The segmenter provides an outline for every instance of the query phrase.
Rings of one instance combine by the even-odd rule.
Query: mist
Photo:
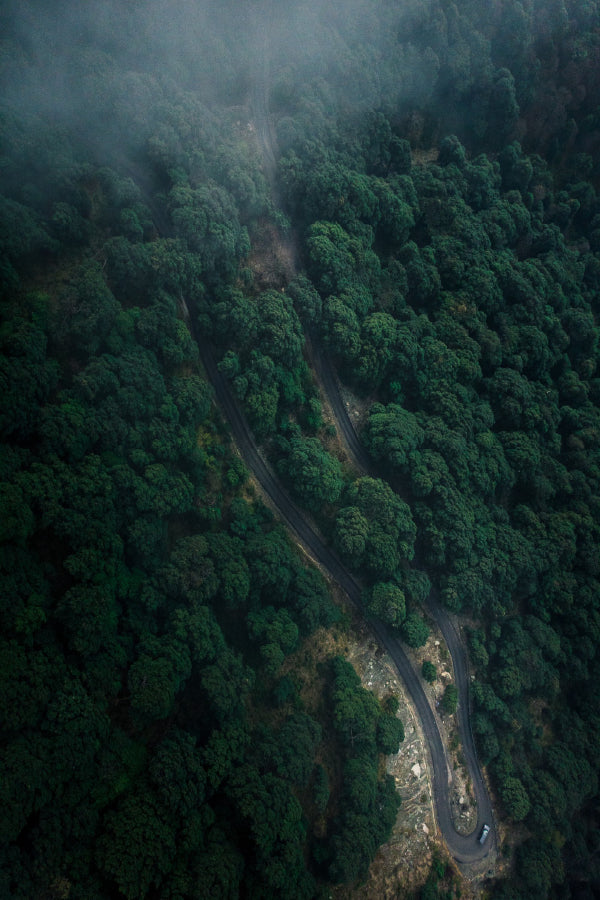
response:
[[[429,97],[438,67],[434,58],[411,46],[398,46],[398,35],[423,7],[408,4],[381,17],[375,5],[358,0],[342,3],[263,3],[134,2],[126,4],[105,0],[91,5],[72,2],[48,4],[30,1],[4,3],[1,21],[3,37],[0,61],[0,92],[3,105],[25,119],[39,115],[90,144],[109,150],[111,142],[130,143],[134,134],[141,138],[154,130],[153,119],[160,114],[155,91],[193,92],[200,103],[212,108],[248,105],[253,84],[268,71],[270,93],[274,95],[278,115],[289,115],[306,85],[332,113],[337,108],[348,113],[386,104],[391,107],[401,94],[410,103]]]
[[[263,0],[256,2],[161,0],[6,0],[0,7],[0,734],[1,746],[0,895],[16,899],[325,897],[341,884],[343,895],[464,897],[476,883],[491,897],[600,896],[598,849],[600,535],[600,3],[595,0]]]
[[[133,143],[143,143],[154,130],[153,120],[161,117],[159,93],[193,92],[198,102],[212,109],[249,107],[254,83],[268,76],[270,103],[275,118],[294,116],[356,120],[367,110],[382,109],[399,130],[417,113],[424,123],[411,139],[430,144],[439,132],[428,131],[427,120],[436,117],[444,129],[484,144],[498,124],[485,131],[486,109],[505,92],[502,135],[526,138],[528,128],[535,130],[537,141],[565,126],[573,103],[593,108],[595,93],[576,84],[552,95],[553,112],[548,101],[536,105],[537,124],[522,113],[536,100],[531,91],[537,81],[531,56],[537,44],[552,48],[570,23],[567,12],[537,4],[531,8],[515,3],[501,16],[499,6],[478,7],[464,15],[455,7],[435,2],[374,3],[367,0],[336,2],[177,2],[166,0],[120,3],[115,0],[101,0],[95,4],[26,2],[3,3],[1,18],[0,94],[3,106],[22,118],[40,115],[98,148],[99,155]],[[575,9],[573,25],[584,26],[591,13]]]

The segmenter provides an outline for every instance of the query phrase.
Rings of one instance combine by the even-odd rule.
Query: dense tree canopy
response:
[[[209,344],[266,457],[363,584],[366,614],[384,619],[414,648],[430,633],[422,608],[432,585],[452,613],[469,615],[474,734],[495,788],[501,818],[521,823],[511,882],[496,889],[500,898],[590,896],[598,891],[598,699],[599,493],[600,81],[597,2],[411,3],[257,4],[105,4],[103,9],[25,1],[3,7],[0,83],[0,561],[2,800],[0,893],[10,896],[312,897],[332,883],[362,878],[399,809],[392,782],[380,776],[380,754],[398,752],[401,720],[362,689],[354,669],[341,658],[325,664],[326,697],[306,707],[297,673],[308,636],[340,618],[319,573],[300,562],[281,527],[253,497],[245,468],[231,449],[200,367],[194,333]],[[344,457],[308,363],[317,341],[365,407],[361,437],[379,477],[357,476]],[[271,162],[262,153],[266,125],[278,136]],[[441,705],[447,714],[456,712],[456,688],[448,685]],[[439,888],[435,864],[422,896]],[[435,666],[425,661],[422,677],[435,682]],[[277,36],[265,44],[264,13]]]

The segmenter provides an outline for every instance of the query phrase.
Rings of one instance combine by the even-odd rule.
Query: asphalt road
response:
[[[486,844],[481,847],[478,838],[484,823],[494,825],[493,811],[478,762],[470,727],[468,662],[463,644],[446,610],[441,607],[433,591],[429,598],[429,609],[439,625],[452,657],[459,698],[458,721],[464,754],[471,777],[478,808],[477,825],[472,835],[465,837],[456,832],[451,815],[449,787],[451,776],[444,747],[433,711],[425,694],[421,676],[413,668],[398,637],[380,622],[370,622],[372,631],[390,655],[413,700],[430,755],[433,793],[437,822],[449,851],[459,864],[479,863],[496,844],[496,832],[493,826]],[[216,401],[231,427],[232,435],[245,462],[280,515],[309,553],[343,589],[353,603],[360,607],[361,588],[333,551],[318,536],[305,516],[291,499],[261,455],[243,414],[226,381],[218,370],[210,344],[196,329],[183,302],[183,312],[200,351],[200,356],[207,375],[214,388]],[[337,378],[329,360],[314,348],[315,367],[347,445],[359,469],[368,475],[376,475],[375,465],[360,441],[350,420],[339,392]],[[253,110],[258,139],[264,155],[269,181],[275,182],[275,139],[268,111],[268,54],[265,46],[263,73],[253,92]],[[159,229],[166,235],[171,233],[170,227],[147,190],[148,201]]]
[[[373,460],[358,437],[349,417],[338,387],[337,377],[329,359],[321,351],[318,340],[314,339],[310,341],[310,351],[311,361],[319,381],[330,404],[339,430],[356,465],[362,473],[374,477],[379,477]]]
[[[459,699],[457,722],[464,756],[471,777],[478,810],[477,824],[472,835],[468,838],[458,835],[454,828],[451,815],[446,818],[446,811],[450,812],[447,794],[445,799],[437,796],[441,779],[442,760],[436,760],[435,748],[431,748],[434,769],[436,773],[434,789],[438,823],[448,847],[456,859],[461,862],[473,862],[485,857],[496,844],[497,838],[492,803],[481,770],[477,756],[471,727],[469,690],[470,680],[468,660],[464,644],[447,610],[441,605],[436,591],[432,588],[427,603],[427,609],[439,626],[452,658],[456,685]],[[329,358],[313,346],[313,355],[319,377],[347,447],[357,466],[364,474],[377,475],[372,459],[365,449],[353,426],[340,393],[337,377]],[[477,840],[485,823],[493,827],[483,848]],[[411,679],[410,673],[404,674],[394,657],[397,666],[411,692],[423,721],[427,713],[419,708],[407,677]],[[382,624],[379,634],[381,641],[389,648],[384,634],[397,641]],[[427,702],[429,714],[433,715]]]
[[[478,804],[478,821],[476,831],[467,838],[456,833],[451,815],[449,786],[450,774],[443,744],[436,720],[424,691],[422,678],[413,668],[398,637],[378,621],[369,626],[390,655],[413,700],[430,755],[434,803],[438,825],[451,854],[459,863],[466,864],[477,862],[488,855],[494,843],[493,832],[483,848],[477,840],[484,822],[493,823],[491,807],[471,739],[472,753],[463,736],[464,753],[472,776]],[[230,425],[233,437],[245,463],[257,479],[273,505],[309,553],[345,591],[352,602],[360,608],[361,588],[333,551],[321,539],[285,490],[259,452],[255,440],[226,380],[218,370],[211,348],[198,334],[194,334],[200,349],[200,356],[208,377],[213,386],[217,403]],[[445,612],[432,606],[443,632],[447,628],[453,635],[450,642],[445,635],[453,657],[457,686],[461,700],[468,696],[468,672],[462,644]],[[468,729],[468,700],[459,714],[459,727]]]
[[[476,862],[487,856],[497,841],[493,809],[477,757],[470,721],[469,670],[465,647],[447,611],[440,604],[433,589],[427,602],[429,611],[439,626],[452,658],[459,701],[457,720],[464,756],[471,778],[478,811],[477,823],[473,834],[466,838],[455,831],[450,809],[447,758],[433,712],[425,695],[420,675],[414,671],[397,637],[381,623],[372,627],[379,639],[387,648],[415,703],[429,747],[432,762],[433,788],[438,824],[449,850],[457,861],[464,863]],[[340,431],[358,469],[365,474],[377,476],[376,466],[357,435],[340,394],[337,378],[329,357],[321,353],[318,344],[311,342],[311,358],[319,380],[328,399]],[[355,582],[336,556],[314,534],[302,516],[302,534],[298,529],[296,519],[301,515],[287,494],[279,496],[280,486],[276,480],[267,487],[253,465],[247,462],[286,520],[314,556],[321,562],[355,602],[360,601],[360,592]],[[268,177],[274,191],[277,148],[272,121],[269,112],[269,57],[268,38],[265,37],[261,70],[254,86],[252,97],[254,121]],[[492,826],[485,846],[480,846],[478,839],[484,824]],[[227,411],[238,444],[238,433]],[[246,436],[253,442],[246,426]],[[279,202],[275,192],[274,201]]]

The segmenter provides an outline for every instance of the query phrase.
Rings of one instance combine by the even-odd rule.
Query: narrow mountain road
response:
[[[496,843],[495,820],[491,801],[478,759],[471,727],[470,711],[470,680],[468,660],[465,646],[447,610],[441,605],[436,589],[432,588],[427,601],[427,610],[438,625],[452,658],[455,680],[459,698],[457,721],[463,753],[472,782],[478,815],[475,830],[469,840],[477,839],[485,823],[493,827],[484,847],[480,846],[482,859]],[[344,439],[347,449],[359,471],[366,475],[377,475],[375,464],[362,443],[350,419],[344,402],[340,393],[338,380],[329,358],[313,348],[313,353],[317,360],[317,371],[340,432]],[[442,812],[438,808],[438,821],[447,844],[458,860],[458,855],[454,853],[455,839],[442,825]],[[449,827],[456,834],[451,817]]]
[[[469,668],[465,647],[448,613],[440,604],[436,592],[432,590],[428,602],[428,610],[439,626],[452,658],[459,701],[457,720],[464,755],[471,778],[478,811],[477,823],[474,832],[466,837],[456,831],[451,813],[449,783],[451,779],[443,744],[434,714],[424,691],[420,676],[414,671],[398,637],[381,623],[371,623],[372,629],[393,660],[413,699],[431,755],[433,790],[438,825],[449,850],[456,860],[463,865],[478,862],[487,856],[497,845],[495,822],[491,801],[478,760],[470,723]],[[214,366],[214,373],[224,383],[218,384],[203,353],[203,360],[215,389],[219,404],[226,414],[243,457],[285,519],[315,559],[324,566],[355,603],[360,603],[360,588],[332,551],[324,545],[273,476],[258,453],[251,434],[218,370]],[[312,355],[317,375],[330,404],[340,432],[359,471],[372,476],[377,474],[373,460],[366,451],[350,420],[340,392],[336,375],[329,359],[314,345]],[[269,77],[268,47],[265,43],[262,70],[252,92],[253,114],[257,135],[263,154],[266,173],[271,183],[275,181],[277,151],[273,126],[269,113],[268,92]],[[491,825],[491,833],[483,847],[478,839],[484,824]],[[257,466],[253,462],[253,453],[258,457]],[[279,200],[274,188],[274,202]]]
[[[230,425],[233,437],[245,463],[252,472],[285,522],[296,535],[311,557],[324,567],[333,579],[346,593],[352,602],[360,608],[361,588],[333,551],[319,537],[280,483],[260,454],[246,420],[230,390],[229,384],[219,371],[209,343],[198,336],[191,322],[190,327],[200,349],[200,356],[207,375],[214,388],[217,403]],[[476,862],[488,855],[493,841],[483,847],[477,841],[478,833],[467,837],[459,835],[454,828],[450,806],[449,793],[450,776],[443,744],[436,720],[424,690],[421,678],[415,671],[403,648],[401,640],[381,623],[376,621],[369,623],[373,632],[392,659],[412,698],[430,754],[433,794],[438,824],[450,852],[457,862],[464,864]]]
[[[350,455],[356,466],[362,474],[372,477],[379,477],[374,461],[360,440],[353,426],[340,393],[336,374],[329,358],[322,352],[317,339],[311,340],[310,353],[311,360],[319,382],[328,401],[335,419],[338,431],[342,436]]]

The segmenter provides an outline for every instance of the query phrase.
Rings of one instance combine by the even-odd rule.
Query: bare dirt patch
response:
[[[449,864],[464,900],[473,900],[481,895],[481,873],[465,877],[449,858],[436,826],[430,779],[430,759],[417,716],[407,691],[387,653],[381,649],[364,624],[356,616],[338,646],[360,674],[362,684],[382,700],[393,694],[399,699],[398,715],[404,724],[405,737],[398,754],[387,757],[386,769],[394,778],[402,803],[389,841],[380,848],[363,883],[332,889],[331,896],[337,900],[391,900],[416,894],[425,882],[435,853]],[[437,658],[443,666],[447,651],[437,636],[431,635],[431,645],[422,649],[432,660]],[[459,782],[455,772],[457,789]]]
[[[385,900],[409,895],[419,890],[425,882],[435,851],[442,858],[448,857],[436,826],[431,787],[429,754],[411,699],[390,658],[381,648],[341,591],[333,586],[334,594],[348,616],[348,625],[320,631],[309,640],[305,660],[312,659],[310,676],[304,678],[303,699],[309,707],[319,702],[318,665],[335,654],[341,654],[353,664],[364,686],[382,700],[394,694],[399,700],[398,716],[404,724],[405,737],[398,754],[387,757],[385,770],[393,776],[403,802],[389,841],[380,848],[364,882],[359,885],[341,886],[332,890],[331,896],[340,900],[370,900],[375,897]],[[464,897],[474,896],[466,879],[461,885]]]
[[[396,898],[421,887],[427,878],[434,848],[441,849],[435,823],[430,778],[430,760],[417,717],[403,683],[399,678],[391,660],[365,629],[359,629],[349,646],[347,657],[359,673],[362,683],[381,700],[393,694],[399,699],[398,715],[404,724],[405,740],[401,745],[399,753],[388,757],[386,769],[394,778],[402,803],[390,840],[381,847],[370,869],[364,884],[350,888],[338,888],[333,895],[340,898]]]
[[[351,422],[358,434],[367,420],[368,414],[370,408],[376,400],[375,396],[371,395],[364,397],[359,396],[352,391],[345,385],[340,382],[339,385],[341,397],[345,405]]]
[[[247,261],[248,266],[252,272],[255,286],[259,290],[276,289],[283,291],[295,274],[293,248],[291,242],[282,237],[280,230],[273,222],[263,218],[252,237],[252,249]]]
[[[445,855],[436,827],[430,780],[430,761],[419,723],[410,698],[389,657],[379,646],[342,591],[336,585],[331,585],[335,598],[345,613],[343,621],[329,629],[320,629],[311,636],[288,662],[301,679],[300,694],[305,707],[317,713],[325,713],[325,677],[324,664],[334,656],[341,655],[350,661],[360,676],[363,685],[382,701],[393,694],[399,701],[398,715],[404,725],[405,737],[398,754],[387,756],[385,769],[394,778],[402,803],[390,840],[381,847],[363,884],[333,888],[330,896],[343,900],[352,898],[389,900],[418,890],[427,878],[434,849]],[[331,758],[331,748],[336,744],[325,736],[323,761],[332,777],[334,789],[340,761]]]
[[[380,848],[363,884],[337,887],[331,890],[331,897],[337,900],[389,900],[413,894],[423,886],[429,872],[434,852],[451,865],[465,900],[479,897],[486,872],[470,872],[467,878],[450,860],[436,825],[432,796],[429,752],[412,701],[389,656],[379,645],[342,590],[323,572],[336,602],[344,612],[343,620],[331,629],[319,628],[288,660],[281,674],[289,669],[299,676],[298,688],[305,708],[326,722],[326,664],[333,656],[342,655],[353,664],[364,686],[382,700],[393,694],[399,699],[398,715],[404,724],[405,737],[398,754],[387,757],[385,770],[393,776],[402,803],[389,841]],[[454,737],[456,728],[453,716],[441,716],[436,703],[453,674],[450,656],[441,636],[430,622],[432,633],[426,645],[417,651],[409,651],[416,668],[427,658],[447,677],[439,677],[435,685],[425,687],[436,710],[444,744],[455,748],[449,750],[449,764],[452,772],[457,824],[466,833],[472,830],[476,816],[465,771],[460,764],[460,753]],[[333,755],[334,740],[324,734],[322,762],[330,775],[332,792],[339,788],[340,763]],[[251,480],[248,489],[251,496],[262,495],[260,487]],[[300,543],[296,541],[299,550],[315,563]],[[313,822],[317,833],[327,822]],[[468,824],[464,812],[473,817]]]
[[[361,472],[348,449],[342,436],[337,419],[333,411],[328,397],[319,380],[315,378],[315,383],[319,391],[319,398],[321,405],[323,425],[320,432],[319,437],[325,449],[339,460],[343,466],[344,474],[356,477],[360,476]],[[349,418],[358,433],[366,421],[370,407],[376,401],[373,396],[363,398],[355,394],[338,380],[340,394],[348,412]],[[315,367],[314,357],[309,335],[306,339],[307,354],[309,364],[314,371]]]
[[[428,661],[434,664],[437,670],[437,679],[431,684],[424,684],[425,691],[434,710],[446,752],[452,777],[451,796],[451,805],[455,827],[460,834],[470,834],[476,825],[477,817],[477,809],[472,787],[472,783],[462,753],[460,739],[455,715],[444,714],[441,704],[446,687],[455,681],[451,657],[442,635],[433,619],[428,619],[431,634],[426,644],[416,650],[407,650],[414,663],[416,668],[420,670],[424,661]]]
[[[436,162],[439,155],[439,148],[430,148],[428,149],[416,149],[412,151],[412,162],[416,165],[426,166]]]

